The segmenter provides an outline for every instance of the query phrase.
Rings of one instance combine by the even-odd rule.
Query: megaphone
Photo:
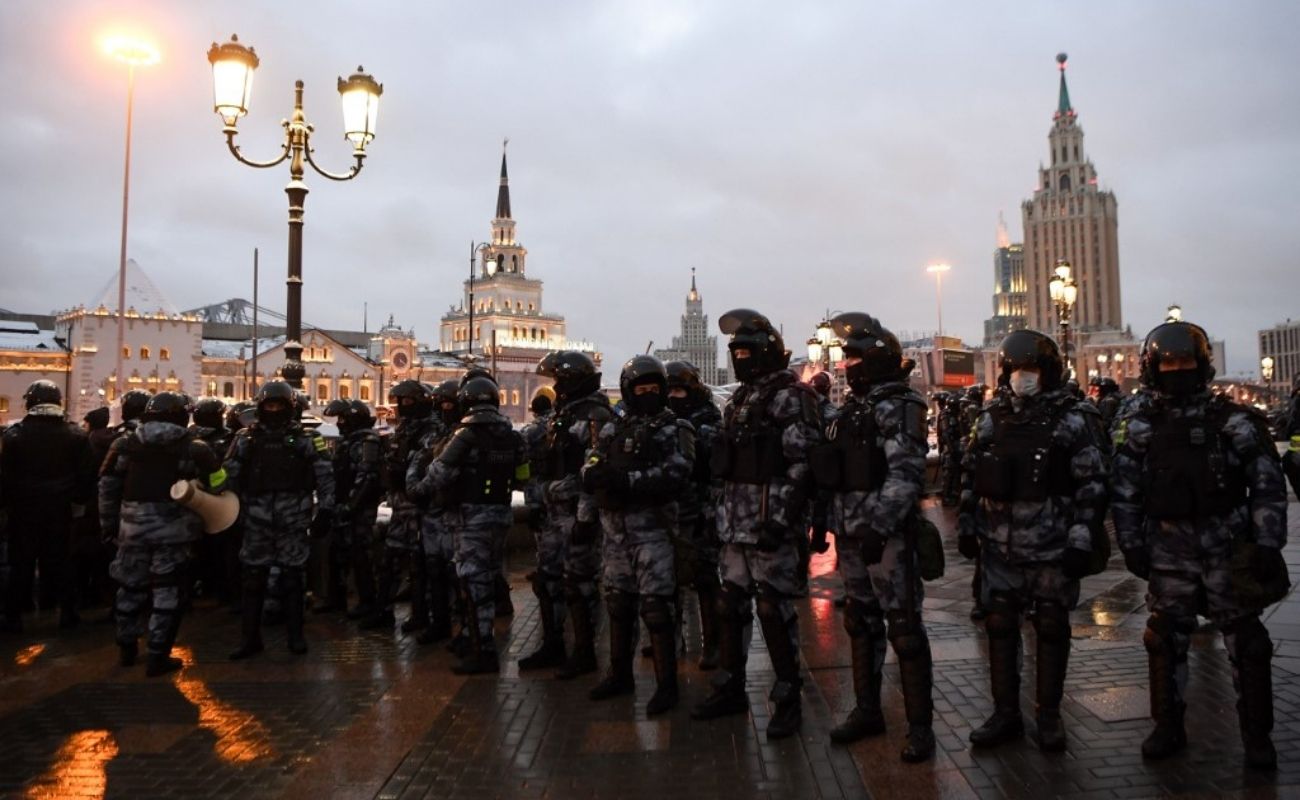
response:
[[[227,530],[236,522],[240,511],[240,503],[237,495],[229,491],[213,494],[201,488],[197,480],[178,480],[170,489],[170,496],[175,501],[199,514],[203,522],[205,533],[214,534]]]

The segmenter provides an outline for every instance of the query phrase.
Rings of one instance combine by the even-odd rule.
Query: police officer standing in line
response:
[[[295,391],[283,380],[270,380],[259,389],[255,423],[237,433],[224,464],[229,484],[240,496],[245,530],[240,554],[242,565],[242,610],[241,645],[229,655],[232,660],[244,659],[264,650],[260,628],[270,569],[274,565],[281,569],[288,647],[293,654],[305,653],[308,648],[303,636],[304,570],[310,551],[308,532],[317,537],[327,535],[333,525],[334,485],[332,465],[323,439],[309,435],[294,419]],[[313,491],[316,511],[313,518]]]
[[[921,616],[922,588],[914,546],[904,532],[915,523],[924,486],[927,442],[927,403],[906,382],[914,363],[904,363],[898,339],[870,315],[856,312],[837,315],[830,323],[844,343],[845,373],[851,393],[836,419],[826,425],[826,443],[815,449],[812,462],[819,486],[831,492],[830,515],[837,537],[840,571],[848,593],[843,623],[850,636],[856,706],[845,721],[830,732],[832,742],[846,743],[885,732],[885,721],[880,705],[881,682],[886,636],[897,654],[908,723],[907,744],[900,755],[905,762],[920,762],[933,756],[932,655]]]
[[[667,406],[668,380],[664,365],[655,357],[641,354],[624,363],[620,377],[620,390],[627,414],[605,424],[582,472],[583,487],[594,495],[603,531],[603,583],[610,626],[610,667],[608,675],[589,692],[590,699],[600,700],[634,692],[633,663],[636,642],[638,608],[650,635],[657,687],[645,710],[651,716],[670,710],[678,701],[676,650],[675,580],[673,539],[677,532],[677,498],[688,485],[694,465],[694,433],[688,421],[679,420]]]
[[[960,496],[962,445],[969,431],[969,424],[966,424],[961,411],[961,403],[956,393],[942,392],[935,396],[939,406],[939,415],[937,429],[940,453],[940,478],[942,502],[944,506],[956,506]]]
[[[335,418],[340,437],[333,450],[332,465],[336,500],[329,546],[329,560],[325,602],[313,609],[313,613],[347,613],[347,577],[350,572],[356,584],[358,600],[353,616],[360,618],[376,611],[375,581],[371,558],[371,539],[377,515],[377,508],[383,493],[382,476],[382,443],[374,428],[375,420],[367,404],[358,400],[339,399],[331,402],[323,411],[323,416]]]
[[[148,402],[152,396],[149,392],[138,389],[134,389],[123,393],[120,405],[121,422],[116,428],[119,435],[127,435],[133,432],[140,423],[140,418],[143,414]]]
[[[694,431],[694,460],[689,485],[678,497],[678,528],[673,540],[678,591],[688,586],[696,591],[702,643],[698,667],[705,671],[717,669],[719,654],[719,634],[716,610],[719,589],[718,560],[720,548],[716,524],[716,495],[719,489],[711,473],[710,460],[715,442],[720,434],[722,419],[709,388],[701,380],[698,370],[690,362],[674,361],[666,364],[669,407],[679,419],[690,423]],[[678,620],[682,617],[679,593]]]
[[[1121,401],[1119,385],[1114,379],[1107,377],[1093,379],[1096,381],[1097,393],[1095,400],[1103,424],[1108,431],[1117,416]]]
[[[399,424],[388,441],[385,456],[385,482],[391,514],[385,540],[384,559],[380,571],[376,612],[361,622],[361,629],[389,629],[395,621],[392,605],[404,568],[409,569],[410,581],[411,615],[401,626],[402,633],[412,633],[426,627],[428,623],[427,588],[425,584],[425,564],[420,539],[421,508],[406,494],[406,475],[411,459],[427,449],[428,440],[438,435],[441,423],[433,417],[433,394],[427,386],[413,379],[406,379],[393,386],[389,394],[390,402],[396,405]]]
[[[459,388],[458,398],[465,417],[429,467],[427,475],[433,489],[450,495],[448,522],[455,533],[455,563],[470,633],[470,648],[452,670],[456,675],[498,672],[499,664],[494,635],[495,576],[498,572],[496,540],[512,522],[511,497],[515,484],[525,482],[530,474],[522,438],[499,411],[499,387],[490,377],[473,377]]]
[[[718,606],[722,671],[714,679],[714,692],[691,712],[696,720],[746,712],[749,706],[745,690],[746,651],[742,630],[750,617],[750,599],[757,594],[757,612],[777,679],[770,696],[775,705],[766,733],[770,741],[795,734],[801,725],[801,709],[797,614],[792,602],[807,586],[795,537],[806,536],[805,519],[813,481],[807,461],[810,449],[822,440],[816,395],[787,368],[789,354],[777,329],[760,312],[736,308],[719,318],[720,331],[731,336],[729,347],[734,374],[743,383],[726,405],[722,434],[714,449],[713,472],[723,481],[717,513],[722,583]]]
[[[202,585],[205,594],[219,595],[224,603],[233,602],[236,574],[227,570],[226,550],[232,540],[229,530],[213,536],[200,537],[197,544],[195,577]],[[193,405],[190,432],[191,437],[206,444],[218,458],[223,459],[228,450],[233,434],[226,429],[224,422],[226,407],[223,401],[214,397],[199,398]]]
[[[546,533],[538,539],[538,568],[534,582],[545,635],[547,618],[559,637],[566,607],[573,625],[573,650],[556,677],[569,680],[597,670],[594,643],[599,598],[595,581],[600,569],[598,534],[600,525],[591,495],[583,491],[578,474],[590,449],[594,447],[601,428],[614,417],[608,399],[600,390],[600,375],[590,357],[580,351],[551,352],[538,363],[538,373],[553,379],[557,407],[548,427],[541,479],[546,510]],[[543,663],[554,658],[555,650],[548,637],[541,650],[520,662],[521,668],[541,666],[532,656],[542,657]]]
[[[1037,638],[1037,710],[1038,746],[1044,752],[1061,751],[1067,744],[1059,711],[1070,648],[1070,613],[1079,599],[1079,579],[1097,569],[1093,562],[1094,537],[1106,535],[1102,527],[1108,502],[1107,468],[1094,407],[1065,388],[1064,364],[1056,343],[1048,336],[1028,329],[1008,334],[999,348],[999,366],[1011,393],[998,395],[977,417],[965,456],[958,544],[962,556],[981,560],[994,714],[970,735],[975,746],[992,746],[1020,737],[1025,733],[1020,708],[1021,616],[1032,609]]]
[[[449,379],[436,386],[433,393],[434,411],[440,423],[425,440],[426,448],[410,460],[406,476],[406,492],[421,508],[420,531],[421,550],[424,558],[430,620],[430,625],[417,636],[417,642],[427,645],[451,637],[451,618],[452,598],[458,591],[454,565],[455,547],[455,527],[459,517],[449,492],[437,492],[428,474],[430,465],[450,440],[460,422],[459,381]],[[467,647],[470,642],[468,621],[463,621],[461,634]]]
[[[1141,379],[1155,393],[1151,403],[1115,428],[1114,516],[1118,540],[1130,572],[1148,581],[1149,618],[1143,639],[1149,654],[1151,714],[1157,726],[1141,747],[1145,758],[1158,759],[1176,754],[1187,744],[1183,722],[1189,638],[1197,626],[1197,614],[1205,615],[1222,630],[1238,695],[1238,713],[1247,766],[1258,769],[1276,769],[1276,752],[1271,740],[1273,705],[1271,674],[1272,641],[1259,618],[1263,605],[1273,600],[1249,601],[1233,571],[1234,552],[1246,548],[1248,577],[1265,586],[1282,582],[1285,596],[1286,566],[1280,550],[1286,545],[1286,490],[1267,422],[1253,410],[1207,390],[1213,371],[1209,341],[1203,329],[1187,322],[1167,322],[1150,331],[1142,348]]]
[[[545,510],[540,483],[537,478],[545,451],[546,432],[553,412],[555,391],[550,386],[544,386],[537,390],[530,402],[530,411],[534,417],[521,430],[530,460],[532,477],[523,490],[527,515],[527,525],[535,536],[542,532],[545,520]]]
[[[80,621],[76,609],[75,577],[70,558],[71,528],[85,513],[87,503],[93,502],[95,469],[86,433],[65,418],[60,387],[48,380],[33,381],[23,395],[27,415],[4,431],[0,449],[2,483],[0,487],[8,513],[6,541],[10,575],[5,598],[5,631],[16,633],[22,632],[22,613],[32,597],[37,561],[40,565],[41,582],[52,587],[60,608],[60,628],[72,628]]]
[[[104,535],[118,539],[119,547],[110,572],[119,585],[114,605],[120,665],[132,666],[138,656],[138,639],[145,631],[141,617],[148,612],[146,675],[153,677],[181,668],[181,660],[170,655],[180,623],[183,602],[192,584],[196,545],[204,536],[200,515],[171,499],[170,488],[178,480],[198,479],[212,492],[222,491],[226,478],[220,455],[186,426],[189,420],[188,399],[176,392],[164,391],[150,398],[137,430],[115,441],[101,469],[98,504]]]
[[[554,415],[555,389],[545,385],[536,391],[529,405],[534,417],[521,431],[530,460],[531,478],[523,489],[527,513],[527,524],[534,537],[537,554],[537,568],[527,575],[538,601],[544,641],[535,652],[519,660],[519,669],[527,670],[562,666],[566,660],[563,632],[564,605],[561,582],[563,545],[558,533],[548,525],[545,497],[549,428]],[[543,568],[544,559],[548,565]]]

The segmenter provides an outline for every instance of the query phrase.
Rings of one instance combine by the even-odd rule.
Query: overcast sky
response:
[[[372,328],[390,312],[425,341],[437,342],[438,317],[459,298],[470,242],[489,235],[502,138],[509,137],[513,209],[531,276],[545,280],[545,309],[567,315],[571,337],[597,341],[612,368],[652,340],[663,347],[677,330],[693,265],[711,319],[734,306],[754,306],[781,324],[796,352],[826,310],[868,310],[898,332],[935,328],[935,286],[923,267],[940,259],[954,265],[944,284],[944,328],[977,344],[991,304],[996,219],[1004,211],[1014,240],[1022,238],[1020,205],[1033,191],[1057,97],[1056,52],[1068,51],[1070,93],[1102,184],[1118,196],[1123,316],[1141,336],[1173,301],[1227,345],[1229,373],[1257,371],[1256,330],[1300,315],[1300,48],[1300,4],[1288,2],[870,3],[640,0],[636,2],[98,2],[7,0],[0,6],[0,77],[6,93],[0,143],[5,188],[0,195],[0,307],[40,313],[84,303],[115,272],[118,258],[126,72],[97,49],[110,30],[135,31],[156,41],[164,60],[137,75],[129,253],[181,309],[251,295],[251,252],[261,247],[263,305],[283,310],[287,167],[256,171],[231,160],[212,109],[208,45],[235,32],[263,59],[239,141],[253,158],[274,155],[297,77],[303,79],[318,161],[337,170],[348,165],[335,80],[361,64],[385,85],[377,135],[362,176],[345,185],[310,176],[306,209],[304,318],[318,326],[360,329],[366,300]]]

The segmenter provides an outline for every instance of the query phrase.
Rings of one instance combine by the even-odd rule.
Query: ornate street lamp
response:
[[[491,257],[490,250],[492,245],[488,242],[483,242],[476,244],[472,242],[471,249],[469,279],[469,305],[467,362],[472,363],[474,357],[473,348],[475,335],[474,326],[474,285],[476,258],[479,252],[484,252],[484,267],[489,278],[493,276],[497,268],[497,261]]]
[[[253,48],[243,46],[233,34],[230,41],[220,45],[213,43],[207,55],[213,70],[214,109],[221,117],[229,151],[240,162],[253,167],[270,168],[289,160],[290,180],[285,189],[289,202],[289,221],[285,361],[281,374],[295,388],[301,388],[305,369],[301,360],[302,230],[305,198],[309,191],[303,180],[304,162],[322,176],[332,180],[345,181],[354,178],[363,167],[367,146],[374,138],[378,104],[384,88],[360,67],[347,79],[339,78],[337,83],[344,119],[344,135],[353,145],[354,165],[345,173],[331,173],[315,163],[310,142],[314,127],[307,122],[303,110],[303,81],[296,81],[293,114],[283,124],[285,131],[281,154],[273,160],[262,162],[246,158],[235,143],[238,119],[248,113],[253,75],[260,62]]]
[[[1265,355],[1260,361],[1262,381],[1272,397],[1272,382],[1275,362],[1272,357]]]
[[[1077,299],[1077,285],[1071,276],[1071,266],[1067,260],[1059,260],[1049,284],[1049,294],[1054,305],[1062,340],[1061,344],[1067,375],[1070,370],[1070,323],[1072,309]]]
[[[1180,322],[1182,319],[1182,310],[1180,306],[1176,304],[1168,306],[1167,311],[1166,322]]]

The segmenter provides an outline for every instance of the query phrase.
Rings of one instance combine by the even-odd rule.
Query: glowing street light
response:
[[[1076,304],[1078,288],[1072,277],[1072,268],[1067,260],[1059,260],[1049,283],[1049,295],[1054,304],[1058,323],[1062,338],[1062,348],[1067,374],[1070,368],[1070,329],[1072,308]]]
[[[943,274],[951,270],[951,266],[946,263],[939,263],[926,266],[926,271],[933,274],[936,280],[936,288],[938,311],[938,329],[937,336],[943,336],[942,315],[942,294],[941,287]]]
[[[1168,306],[1167,311],[1166,322],[1180,322],[1182,319],[1182,309],[1178,304],[1175,304]]]

